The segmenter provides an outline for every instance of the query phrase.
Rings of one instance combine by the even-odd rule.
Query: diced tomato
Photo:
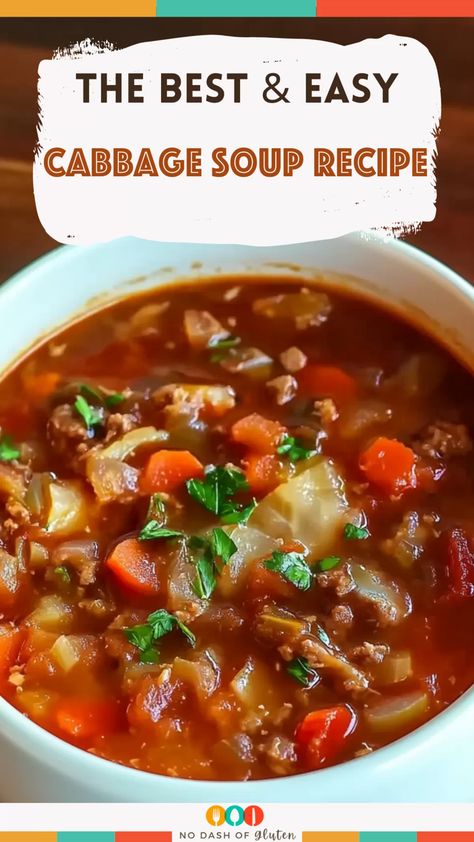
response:
[[[107,568],[112,571],[121,584],[139,594],[146,596],[155,594],[161,590],[155,564],[149,553],[142,542],[135,538],[128,538],[116,545],[112,552],[108,557],[105,563]]]
[[[355,379],[342,369],[336,366],[313,364],[308,364],[298,375],[298,381],[301,392],[315,398],[332,398],[338,403],[347,403],[351,401],[356,397],[357,391],[357,383]]]
[[[55,708],[55,718],[58,728],[69,737],[80,740],[93,738],[104,734],[113,732],[119,729],[122,717],[118,703],[111,699],[90,699],[73,697],[61,700]]]
[[[280,462],[276,456],[272,454],[258,455],[252,454],[247,456],[244,462],[246,478],[252,493],[257,494],[261,494],[268,493],[281,483],[281,473],[282,467]]]
[[[273,421],[265,418],[256,412],[237,421],[231,428],[231,437],[234,442],[244,445],[256,454],[274,454],[283,436],[286,432],[286,428],[277,421]]]
[[[141,490],[148,494],[152,494],[160,492],[173,492],[181,486],[189,479],[202,477],[204,473],[203,465],[190,451],[166,450],[161,450],[151,455],[144,469],[140,483]]]
[[[474,596],[474,538],[470,536],[461,528],[453,528],[448,535],[448,550],[447,555],[448,581],[450,594],[456,597],[465,598]]]
[[[334,759],[343,748],[346,740],[353,731],[356,724],[356,716],[352,709],[344,705],[339,705],[333,707],[314,711],[306,715],[296,729],[295,734],[295,739],[299,755],[309,771],[317,769]]]
[[[246,589],[249,594],[251,599],[257,600],[272,599],[291,599],[295,594],[295,588],[283,579],[279,574],[264,567],[262,562],[257,562],[250,572],[250,574],[247,579]]]
[[[416,455],[411,449],[398,440],[383,437],[379,437],[360,455],[359,466],[366,476],[367,480],[375,485],[387,495],[399,495],[411,488],[416,488]]]
[[[0,624],[0,680],[4,678],[8,673],[9,669],[13,666],[19,653],[23,638],[23,631],[12,624]]]

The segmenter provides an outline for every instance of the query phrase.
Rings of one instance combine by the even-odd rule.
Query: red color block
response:
[[[428,830],[422,832],[418,831],[417,836],[418,842],[474,842],[474,831],[468,830],[469,831],[441,830]]]
[[[448,4],[447,0],[393,0],[383,4],[378,0],[317,0],[317,17],[473,17],[473,0],[452,0]]]
[[[172,842],[172,831],[159,831],[153,832],[115,832],[115,842]]]

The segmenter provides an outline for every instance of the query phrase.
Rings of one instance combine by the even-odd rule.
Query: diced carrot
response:
[[[140,484],[141,490],[148,494],[153,494],[159,492],[171,492],[176,490],[188,480],[194,478],[202,477],[204,472],[203,465],[190,451],[166,450],[160,450],[150,456],[142,475]]]
[[[87,699],[74,697],[61,700],[55,710],[55,717],[58,728],[70,737],[77,739],[88,739],[118,730],[121,718],[119,706],[115,700],[109,699]]]
[[[112,552],[108,557],[105,563],[107,568],[112,571],[122,585],[141,595],[153,595],[160,591],[160,584],[156,570],[155,564],[143,544],[135,538],[128,538],[116,545]]]
[[[357,384],[355,379],[342,369],[336,366],[313,364],[308,364],[298,375],[298,381],[301,392],[315,398],[332,398],[339,403],[347,403],[351,401],[356,397],[357,391]]]
[[[274,454],[280,441],[286,432],[286,428],[277,421],[273,421],[265,418],[257,413],[253,413],[237,421],[231,428],[231,437],[234,442],[244,445],[257,454]]]
[[[378,437],[361,455],[359,461],[360,468],[365,473],[367,480],[375,485],[387,495],[399,495],[411,488],[416,487],[416,455],[411,449],[396,439],[390,439],[383,437]]]
[[[49,371],[36,374],[27,374],[24,378],[24,387],[29,397],[34,401],[40,401],[46,399],[56,390],[61,378],[59,372]]]
[[[23,638],[23,631],[12,624],[2,624],[0,627],[0,680],[4,678],[8,674],[8,670],[13,666],[19,653]]]
[[[261,455],[251,454],[244,460],[246,478],[252,493],[257,494],[268,493],[280,484],[282,467],[280,462],[276,456],[272,454]]]
[[[308,770],[314,770],[319,768],[336,757],[342,749],[346,739],[353,731],[356,723],[356,717],[352,709],[344,705],[339,705],[333,707],[314,711],[306,715],[296,729],[295,738],[298,752]]]

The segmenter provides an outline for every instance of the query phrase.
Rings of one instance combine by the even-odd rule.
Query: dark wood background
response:
[[[438,192],[437,215],[434,222],[424,224],[419,232],[409,238],[413,243],[431,253],[474,282],[474,19],[311,19],[306,20],[232,19],[4,19],[0,19],[0,281],[42,253],[56,245],[42,229],[35,211],[32,188],[31,165],[36,136],[37,96],[36,87],[38,61],[50,56],[53,49],[87,37],[112,41],[120,46],[147,40],[202,33],[319,38],[340,43],[348,43],[389,33],[418,38],[429,48],[436,61],[440,77],[443,105],[437,164]]]

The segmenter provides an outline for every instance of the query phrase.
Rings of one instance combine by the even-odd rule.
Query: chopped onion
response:
[[[168,438],[168,433],[164,430],[159,430],[151,426],[134,429],[124,435],[90,457],[114,459],[122,461],[129,457],[138,448],[145,445],[157,444],[166,442]]]
[[[203,701],[208,698],[218,689],[220,681],[220,670],[216,661],[211,652],[205,651],[198,656],[193,660],[176,657],[173,663],[173,675],[193,688],[199,700]]]
[[[341,419],[338,425],[338,433],[344,439],[355,439],[364,435],[375,428],[383,425],[389,422],[392,416],[392,409],[388,404],[377,400],[365,400],[349,405],[344,411]]]
[[[255,627],[257,634],[267,640],[278,644],[284,642],[285,639],[297,637],[302,634],[310,632],[310,624],[302,618],[298,617],[285,609],[272,605],[265,606],[261,613],[257,615]]]
[[[262,299],[257,299],[253,304],[253,311],[258,314],[262,314],[268,318],[285,319],[292,319],[299,330],[318,325],[326,321],[331,309],[330,300],[326,293],[301,290],[295,293],[286,293]]]
[[[354,582],[356,595],[365,602],[373,605],[376,610],[378,620],[380,625],[394,625],[399,623],[411,612],[412,606],[411,600],[407,592],[401,590],[396,583],[391,580],[382,573],[355,562],[350,562],[349,567],[352,578]]]
[[[87,477],[93,488],[94,492],[100,503],[119,502],[123,503],[132,501],[138,493],[140,472],[135,468],[115,458],[104,457],[100,452],[91,454],[87,460]]]
[[[49,595],[41,597],[36,607],[33,611],[27,618],[27,624],[45,631],[56,632],[65,632],[70,630],[74,619],[74,615],[72,606],[56,595]]]
[[[235,348],[231,349],[220,362],[221,367],[230,372],[236,374],[243,374],[253,379],[266,380],[270,377],[273,364],[273,359],[259,349],[254,347],[248,347],[246,348]]]
[[[420,517],[417,511],[411,511],[406,513],[393,538],[385,540],[382,545],[384,552],[396,559],[399,564],[405,568],[413,567],[414,562],[420,558],[424,551],[424,546],[429,537],[430,531],[426,524],[420,522]]]
[[[316,456],[303,471],[278,487],[259,502],[248,522],[248,526],[258,529],[275,539],[282,539],[286,543],[298,541],[307,547],[313,557],[320,556],[330,548],[339,534],[348,511],[348,505],[344,492],[344,485],[331,460]]]
[[[32,541],[29,548],[30,551],[29,556],[29,567],[33,569],[44,569],[48,565],[49,559],[49,553],[46,547],[39,543],[38,542]]]
[[[262,662],[253,657],[249,657],[243,667],[236,674],[230,684],[230,688],[239,701],[248,711],[252,711],[262,719],[267,716],[275,715],[285,700],[283,690],[274,680],[268,667]]]
[[[22,471],[4,462],[0,462],[0,497],[4,498],[13,497],[15,500],[22,501],[25,495],[25,473]]]
[[[50,491],[50,487],[55,477],[50,473],[42,472],[44,473],[35,473],[32,477],[27,489],[25,499],[25,504],[32,515],[42,521],[46,519],[49,508],[51,504]]]
[[[58,698],[58,694],[43,690],[25,690],[22,688],[21,692],[16,694],[16,702],[22,711],[35,721],[45,719],[49,714],[53,706]]]
[[[153,395],[153,399],[159,404],[168,404],[165,409],[165,414],[185,413],[191,415],[204,409],[218,417],[224,414],[235,406],[235,391],[230,385],[192,384],[181,383],[179,384],[169,384],[158,389]]]
[[[382,389],[395,392],[409,398],[428,397],[441,385],[447,370],[446,361],[438,355],[431,352],[421,352],[411,356],[408,360],[403,363],[399,370],[382,384]]]
[[[408,693],[384,699],[366,710],[364,714],[367,725],[375,732],[380,733],[405,730],[413,728],[422,721],[429,707],[428,694],[420,690],[415,690]]]
[[[401,683],[411,676],[413,672],[411,653],[401,651],[386,656],[381,663],[375,665],[372,671],[374,676],[375,682],[378,686],[386,686]]]
[[[240,587],[249,571],[253,562],[264,557],[270,557],[272,553],[279,545],[277,541],[257,529],[244,525],[239,525],[228,532],[237,549],[231,557],[228,564],[224,567],[218,581],[218,587],[220,592],[224,597],[229,598]]]
[[[89,523],[88,503],[83,485],[78,481],[58,481],[50,483],[49,490],[51,501],[46,528],[48,533],[58,535],[67,535],[85,530]]]
[[[74,636],[61,635],[54,643],[50,651],[51,655],[61,669],[66,673],[70,672],[73,667],[80,661],[81,655],[81,648],[78,644]]]
[[[220,322],[211,315],[208,311],[190,310],[186,310],[184,314],[184,328],[191,347],[200,350],[210,347],[211,344],[227,338],[230,334],[228,330],[224,328]]]
[[[196,567],[190,560],[183,542],[180,542],[180,546],[175,552],[169,568],[168,589],[168,607],[174,612],[178,610],[186,610],[190,607],[194,616],[200,613],[199,608],[201,602],[198,598],[193,588],[193,583],[196,578]]]

